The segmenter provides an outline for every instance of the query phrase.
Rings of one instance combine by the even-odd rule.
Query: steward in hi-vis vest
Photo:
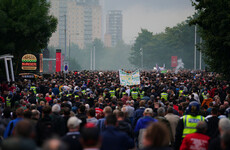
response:
[[[142,87],[139,92],[140,99],[142,99],[144,97],[145,91],[142,90]]]
[[[188,107],[188,113],[190,114],[187,114],[182,117],[181,118],[178,123],[176,130],[175,143],[174,148],[175,150],[179,149],[182,141],[185,136],[189,134],[197,132],[196,131],[196,127],[199,121],[204,121],[204,117],[200,115],[199,114],[199,110],[200,106],[198,102],[194,101],[192,103],[191,101]]]
[[[11,102],[12,96],[13,95],[9,94],[8,95],[6,98],[6,103],[5,101],[6,107],[11,108]]]
[[[31,84],[33,85],[30,87],[30,90],[33,90],[34,94],[38,94],[37,93],[36,89],[35,84]]]
[[[161,98],[164,98],[165,101],[169,100],[168,99],[168,92],[167,94],[164,90],[161,94]]]
[[[115,92],[114,88],[111,88],[109,92],[110,93],[110,97],[113,98],[115,96],[116,90]]]
[[[131,95],[134,101],[135,100],[138,98],[138,93],[136,89],[137,88],[133,88],[133,92],[132,90]]]
[[[122,88],[120,94],[120,98],[122,98],[126,93],[125,88]]]

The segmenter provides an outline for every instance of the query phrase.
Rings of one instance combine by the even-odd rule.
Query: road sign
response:
[[[67,74],[68,70],[68,63],[65,63],[64,68],[64,70]]]

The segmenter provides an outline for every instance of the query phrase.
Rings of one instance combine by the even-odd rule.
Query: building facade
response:
[[[122,41],[122,30],[123,26],[122,28],[123,20],[122,11],[118,10],[113,10],[109,11],[106,17],[106,26],[105,43],[106,41],[107,45],[111,45],[112,47],[116,46],[119,41]],[[111,36],[111,40],[109,38],[109,34]],[[110,44],[109,41],[111,41],[111,42]],[[107,37],[108,39],[106,39]]]
[[[53,1],[48,1],[51,3],[52,7],[50,9],[50,14],[54,16],[58,19],[60,18],[58,18],[59,16],[59,0],[51,0]],[[58,25],[56,30],[57,31],[53,33],[51,39],[50,37],[49,45],[53,46],[54,47],[58,47],[59,45],[59,25]]]
[[[99,3],[99,0],[50,0],[51,6],[50,13],[53,15],[58,18],[58,26],[56,31],[52,36],[50,39],[49,46],[58,47],[64,50],[65,50],[65,44],[67,45],[66,48],[67,47],[72,44],[77,44],[82,50],[87,44],[92,43],[92,41],[96,38],[101,39],[102,35],[102,9]]]

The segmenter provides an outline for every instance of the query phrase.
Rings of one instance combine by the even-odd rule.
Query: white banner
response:
[[[126,73],[125,71],[119,70],[120,84],[124,86],[131,85],[139,85],[140,83],[140,74],[139,70],[134,71],[136,72],[130,73]]]

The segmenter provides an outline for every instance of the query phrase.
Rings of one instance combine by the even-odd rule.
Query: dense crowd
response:
[[[0,87],[0,141],[2,150],[31,150],[35,149],[54,150],[124,150],[134,149],[149,150],[168,150],[172,149],[179,150],[226,150],[230,148],[230,108],[229,104],[230,100],[230,92],[229,81],[222,80],[220,75],[201,71],[181,71],[176,74],[171,72],[162,74],[157,72],[142,71],[140,75],[141,80],[140,85],[130,86],[121,86],[118,72],[105,71],[99,72],[82,71],[80,72],[70,72],[65,75],[61,72],[52,74],[49,76],[32,80],[28,79],[19,79],[13,83],[1,82]]]

